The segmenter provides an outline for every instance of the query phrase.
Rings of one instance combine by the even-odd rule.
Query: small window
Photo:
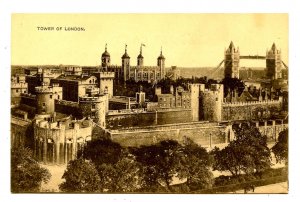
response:
[[[91,108],[94,109],[96,108],[96,105],[94,104],[93,103]]]
[[[50,95],[50,99],[52,99],[52,95]]]
[[[18,93],[18,89],[16,89],[17,94]]]
[[[46,103],[42,103],[42,106],[46,106]]]

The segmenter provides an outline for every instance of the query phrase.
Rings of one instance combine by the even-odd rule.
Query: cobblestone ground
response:
[[[59,190],[58,185],[63,181],[62,178],[64,172],[66,168],[66,165],[47,165],[41,164],[41,166],[48,169],[52,176],[51,177],[50,181],[46,184],[42,183],[41,190],[43,192],[59,192]]]

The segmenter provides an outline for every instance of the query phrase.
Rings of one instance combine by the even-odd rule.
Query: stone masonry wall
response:
[[[262,119],[266,119],[270,118],[273,114],[279,112],[281,109],[281,102],[277,101],[269,101],[267,102],[258,102],[238,103],[223,103],[222,112],[222,119],[223,121],[230,120],[247,120]]]
[[[205,147],[213,147],[214,145],[228,143],[227,134],[228,126],[219,126],[217,123],[213,126],[202,126],[196,125],[190,124],[192,125],[188,125],[172,129],[168,128],[163,128],[159,126],[155,127],[151,129],[145,130],[141,129],[129,131],[127,130],[119,130],[111,132],[111,137],[113,141],[117,142],[123,146],[127,147],[129,146],[133,146],[137,147],[143,145],[150,145],[158,142],[164,140],[170,139],[178,141],[180,143],[182,143],[188,138],[192,140],[196,143]]]
[[[154,112],[134,113],[121,114],[111,115],[107,115],[106,118],[106,128],[111,129],[125,128],[137,126],[141,127],[143,126],[160,125],[164,124],[183,123],[190,122],[192,121],[191,110],[186,110],[185,108],[185,110],[163,111]]]

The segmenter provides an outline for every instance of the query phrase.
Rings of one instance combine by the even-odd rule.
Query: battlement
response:
[[[66,119],[68,121],[64,121],[58,120],[60,121],[42,120],[36,120],[36,127],[40,128],[49,129],[68,129],[76,129],[87,128],[92,126],[92,121],[90,120],[83,120],[85,119],[79,120],[70,120],[70,117]]]
[[[82,67],[80,66],[66,66],[65,69],[65,71],[81,71],[82,69]]]
[[[212,84],[210,88],[207,90],[214,91],[219,91],[223,92],[223,85],[221,84]]]
[[[205,89],[205,84],[196,83],[194,84],[189,84],[189,86],[188,86],[191,92],[192,88],[194,89],[197,88],[201,91],[204,91]]]
[[[117,69],[121,69],[122,67],[123,66],[115,65],[111,65],[107,66],[108,70],[110,68]]]
[[[102,102],[101,97],[90,97],[84,96],[86,97],[79,97],[79,102],[101,102],[101,100]]]
[[[28,83],[11,83],[11,87],[12,89],[17,88],[27,88],[28,87]]]
[[[272,104],[281,104],[282,101],[278,100],[266,100],[262,101],[258,101],[242,102],[226,102],[222,103],[223,107],[241,106],[255,105]]]
[[[24,93],[21,93],[21,97],[31,98],[32,99],[36,99],[36,95]]]
[[[38,93],[53,93],[53,88],[50,86],[37,86],[39,87],[35,87],[35,92]]]
[[[78,107],[78,103],[76,102],[69,101],[63,100],[55,100],[55,104],[59,104],[68,106],[73,107]]]
[[[105,78],[114,79],[115,75],[115,73],[113,72],[100,72],[100,79],[101,79]]]

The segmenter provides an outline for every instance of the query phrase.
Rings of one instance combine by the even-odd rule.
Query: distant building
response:
[[[170,78],[172,80],[176,80],[181,77],[180,71],[176,66],[172,66],[171,69],[170,68],[168,72],[167,70],[166,77],[166,78]]]
[[[51,83],[56,83],[60,85],[58,86],[61,86],[63,90],[63,100],[78,102],[79,101],[79,97],[85,96],[86,94],[86,89],[93,87],[97,87],[98,83],[97,79],[95,76],[71,75],[62,75],[57,78],[51,80]]]
[[[156,90],[156,95],[158,99],[158,107],[161,108],[184,108],[188,109],[191,108],[191,94],[189,91],[185,91],[182,87],[176,87],[175,91],[174,92],[174,88],[171,84],[170,89],[170,93],[164,94],[161,93],[161,89],[159,86]]]
[[[26,83],[25,79],[25,75],[21,74],[16,74],[18,75],[12,76],[11,81],[11,103],[14,104],[19,104],[22,92],[23,93],[27,93],[28,91],[28,83]]]
[[[162,49],[160,54],[157,59],[157,65],[155,66],[144,66],[144,58],[142,54],[142,44],[140,48],[140,53],[137,57],[137,65],[133,67],[130,63],[130,57],[127,52],[127,46],[126,44],[125,51],[125,52],[121,58],[122,64],[121,66],[115,66],[111,65],[111,60],[110,55],[107,50],[107,45],[105,48],[105,52],[102,54],[101,59],[101,65],[102,71],[107,71],[116,73],[115,74],[117,79],[120,79],[125,81],[129,80],[140,81],[155,82],[165,78],[165,58],[162,54]]]
[[[231,42],[228,49],[226,50],[225,51],[224,68],[224,77],[227,78],[239,78],[239,67],[240,53],[239,48],[235,48],[233,42]]]
[[[282,78],[282,66],[281,55],[281,51],[277,49],[275,44],[274,42],[270,50],[267,51],[266,56],[266,74],[267,78],[272,79],[270,80]]]

